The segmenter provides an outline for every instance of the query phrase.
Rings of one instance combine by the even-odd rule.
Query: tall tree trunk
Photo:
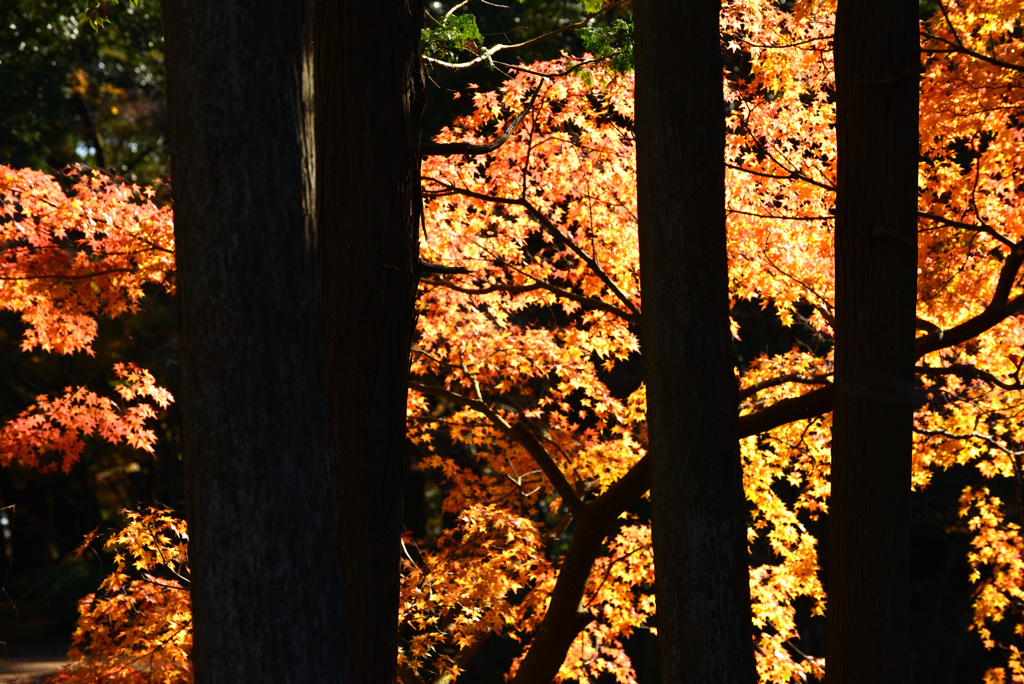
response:
[[[838,187],[836,211],[836,314],[835,383],[828,566],[828,598],[826,668],[829,683],[903,683],[909,681],[909,502],[912,442],[916,284],[916,230],[918,139],[918,3],[914,0],[839,0],[835,38],[838,153]]]
[[[305,4],[283,1],[194,3],[166,0],[164,6],[178,283],[181,309],[181,392],[190,540],[195,682],[229,683],[346,682],[333,466],[330,457],[312,183],[312,61]]]
[[[717,0],[636,0],[636,112],[640,254],[643,300],[643,345],[652,467],[651,488],[652,524],[656,573],[657,617],[663,682],[756,682],[752,643],[746,532],[747,508],[743,494],[737,418],[738,398],[730,335],[724,194],[724,109]]]
[[[395,682],[403,467],[410,344],[413,335],[420,211],[420,133],[424,96],[419,47],[423,8],[417,0],[337,1],[319,1],[315,19],[316,34],[318,218],[324,232],[321,244],[330,416],[337,469],[342,532],[344,591],[353,682],[390,684]]]

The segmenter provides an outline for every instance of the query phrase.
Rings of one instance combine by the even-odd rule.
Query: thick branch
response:
[[[816,417],[832,410],[833,389],[831,384],[802,395],[781,400],[755,413],[739,416],[739,438],[743,438],[759,434],[780,426],[799,420]]]
[[[552,592],[548,610],[516,675],[513,684],[529,684],[552,681],[577,635],[593,620],[592,614],[581,604],[594,561],[601,552],[603,542],[618,517],[649,489],[649,457],[645,456],[603,494],[596,499],[583,504],[575,517],[575,530],[561,565],[555,587]]]
[[[754,396],[759,392],[770,388],[789,383],[820,385],[827,385],[831,384],[832,373],[813,375],[809,375],[798,373],[791,373],[768,379],[750,386],[739,391],[739,398],[741,401]]]
[[[915,350],[917,359],[934,351],[962,343],[983,333],[1006,319],[1024,310],[1024,295],[1008,299],[1024,260],[1024,246],[1017,244],[1003,264],[991,301],[984,311],[949,330],[933,332],[917,339]]]

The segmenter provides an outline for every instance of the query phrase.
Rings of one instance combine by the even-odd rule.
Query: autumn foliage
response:
[[[521,613],[505,632],[527,643],[541,621],[534,608],[537,591],[546,596],[548,620],[556,620],[558,601],[579,599],[594,620],[556,623],[580,633],[558,676],[581,681],[609,671],[621,682],[634,680],[620,645],[636,629],[647,629],[652,607],[648,529],[638,492],[620,496],[645,465],[644,395],[636,376],[637,326],[642,306],[638,285],[630,76],[601,70],[566,74],[569,62],[532,65],[497,92],[474,95],[474,111],[442,134],[445,141],[483,142],[526,105],[534,88],[542,93],[514,138],[486,158],[429,158],[423,169],[428,216],[421,247],[427,261],[462,267],[468,274],[425,277],[420,302],[420,334],[414,348],[409,430],[444,492],[444,510],[461,524],[485,529],[478,517],[498,507],[529,522],[550,542],[537,557],[536,582],[509,595]],[[836,161],[831,41],[834,3],[800,2],[786,11],[769,2],[726,2],[721,19],[730,68],[726,76],[730,280],[733,301],[750,300],[775,311],[795,342],[789,351],[746,361],[740,369],[743,480],[750,505],[751,584],[758,665],[762,680],[782,682],[820,674],[825,663],[800,649],[797,608],[819,615],[826,607],[812,523],[828,510],[832,325],[834,318],[833,214]],[[1011,491],[1021,471],[1019,418],[1013,408],[1021,390],[1021,289],[1015,285],[1024,251],[1018,186],[1022,149],[1020,8],[1018,3],[949,2],[922,24],[924,75],[921,97],[921,192],[918,366],[920,407],[915,424],[914,487],[925,488],[935,472],[966,464],[1000,485],[967,487],[958,508],[964,528],[974,535],[975,626],[988,646],[1009,654],[1009,670],[1019,669],[1021,614],[1013,607],[1020,584],[1020,508],[994,490]],[[402,662],[426,680],[463,667],[476,645],[473,628],[455,619],[490,604],[467,602],[453,585],[454,601],[404,605]],[[584,580],[557,565],[574,552],[563,531],[572,519],[576,536],[584,533],[588,505],[612,504],[621,515]],[[448,547],[456,542],[461,564],[469,551],[461,538],[441,535],[406,564],[409,579],[425,565],[441,576],[457,577]],[[519,567],[529,536],[503,546],[510,567]],[[482,544],[477,560],[495,562],[492,548]],[[1007,672],[996,668],[987,675],[995,682]],[[476,640],[487,638],[493,627],[477,630]],[[528,647],[545,648],[539,636]]]
[[[152,201],[153,190],[129,186],[97,173],[73,168],[61,180],[41,172],[0,166],[0,246],[0,308],[18,313],[25,328],[21,348],[58,354],[93,353],[99,317],[109,318],[137,312],[148,282],[173,291],[173,235],[170,207],[157,207]],[[41,395],[17,417],[0,427],[0,459],[46,470],[59,468],[67,473],[78,459],[84,446],[83,437],[94,435],[112,444],[123,443],[152,453],[155,436],[145,422],[155,416],[155,407],[166,407],[173,399],[168,391],[156,385],[152,374],[132,363],[114,363],[105,395],[84,387],[68,387],[58,396]]]
[[[100,319],[137,313],[149,286],[173,291],[174,247],[170,208],[155,205],[152,188],[141,189],[84,169],[71,169],[61,176],[0,166],[0,246],[0,308],[19,314],[24,327],[22,351],[70,355],[82,352],[92,356]],[[181,588],[176,577],[184,568],[184,523],[156,511],[146,515],[127,513],[127,526],[107,542],[116,552],[113,572],[105,579],[99,593],[82,601],[80,623],[68,658],[75,664],[65,677],[70,681],[181,681],[188,671],[189,615],[187,591]],[[80,458],[87,438],[152,452],[156,437],[147,423],[174,399],[148,371],[133,363],[114,362],[105,381],[92,383],[106,392],[86,386],[68,387],[58,396],[40,395],[15,418],[0,426],[0,457],[4,466],[15,463],[43,470],[69,471]]]
[[[188,589],[189,577],[186,523],[166,510],[151,508],[141,512],[125,512],[125,527],[105,541],[106,550],[114,553],[113,570],[103,581],[97,593],[80,600],[78,624],[68,656],[69,663],[62,674],[60,681],[85,684],[97,682],[168,684],[191,680],[191,614]],[[77,552],[84,553],[94,538],[91,534]]]
[[[509,677],[530,649],[546,649],[552,629],[577,634],[557,678],[589,682],[605,672],[624,684],[637,678],[623,645],[637,630],[654,630],[653,566],[646,506],[646,405],[637,338],[642,307],[638,269],[632,76],[563,59],[514,72],[499,91],[472,94],[472,111],[443,131],[436,142],[487,143],[524,109],[530,110],[506,143],[485,156],[433,156],[422,165],[426,218],[421,237],[421,260],[453,268],[422,277],[408,406],[409,434],[440,507],[424,538],[404,538],[398,666],[405,683],[454,680],[489,638],[506,637],[523,645]],[[730,283],[733,302],[750,301],[777,315],[793,343],[785,352],[745,359],[738,369],[744,486],[750,506],[751,587],[756,654],[762,682],[789,682],[823,674],[824,661],[801,648],[797,622],[826,608],[814,524],[828,511],[833,304],[833,218],[836,162],[832,36],[834,3],[803,0],[786,10],[767,0],[725,2],[722,15],[726,92]],[[1023,196],[1017,180],[1024,166],[1024,61],[1019,0],[962,0],[943,3],[922,22],[921,135],[917,368],[919,409],[915,419],[914,488],[926,489],[936,473],[969,465],[974,471],[954,508],[960,530],[970,534],[974,629],[987,647],[1005,653],[1005,665],[988,670],[986,682],[1020,679],[1024,641],[1021,482],[1024,423],[1018,408],[1024,385],[1024,290],[1016,283],[1024,258]],[[169,215],[140,193],[97,174],[70,173],[71,190],[44,174],[0,168],[4,205],[0,306],[20,313],[26,325],[24,348],[66,353],[89,350],[99,316],[117,316],[137,306],[147,281],[169,287],[173,262]],[[187,679],[188,610],[177,575],[185,576],[184,526],[160,512],[129,518],[115,574],[83,606],[71,678],[109,665],[126,677],[163,648],[159,682]],[[170,398],[142,368],[115,366],[109,397],[70,387],[63,397],[43,397],[0,431],[3,455],[37,467],[72,467],[85,435],[151,449],[144,421]]]

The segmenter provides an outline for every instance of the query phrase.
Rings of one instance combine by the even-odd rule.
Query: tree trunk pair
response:
[[[395,676],[402,463],[409,346],[413,328],[419,201],[419,124],[423,104],[418,45],[422,8],[415,2],[317,3],[315,50],[307,4],[280,1],[194,3],[164,2],[181,328],[182,402],[190,528],[195,682],[394,682]]]

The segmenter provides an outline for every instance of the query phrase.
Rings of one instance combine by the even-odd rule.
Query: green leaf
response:
[[[421,34],[422,50],[425,56],[446,61],[454,61],[459,52],[468,52],[476,55],[482,47],[484,39],[477,26],[475,16],[470,14],[445,15],[437,26],[431,29],[423,29]]]
[[[634,51],[633,24],[617,18],[610,26],[588,27],[583,28],[577,31],[586,51],[591,53],[596,59],[608,59],[610,65],[614,70],[622,72],[634,70]]]

